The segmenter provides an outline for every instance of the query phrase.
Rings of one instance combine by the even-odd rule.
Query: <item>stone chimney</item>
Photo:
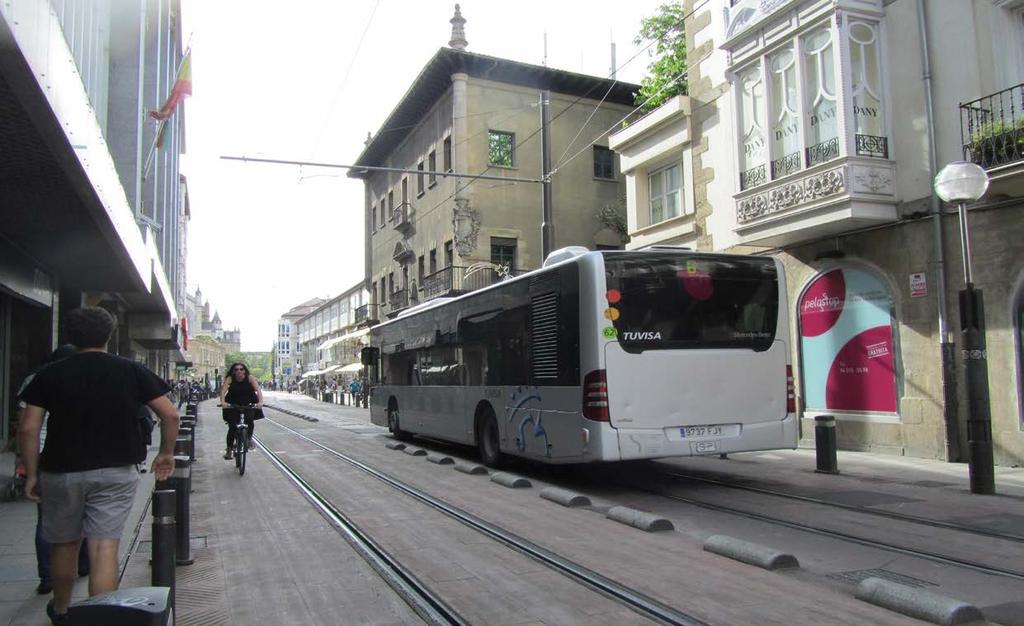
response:
[[[449,42],[449,46],[457,50],[465,50],[468,44],[465,35],[464,25],[466,21],[462,16],[460,10],[460,6],[456,3],[454,16],[449,20],[452,25],[452,34]]]

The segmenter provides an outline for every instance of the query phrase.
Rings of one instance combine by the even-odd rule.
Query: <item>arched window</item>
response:
[[[811,282],[800,299],[798,313],[804,402],[807,412],[845,411],[852,412],[897,413],[897,388],[891,294],[885,283],[874,274],[859,268],[843,267],[824,272]]]

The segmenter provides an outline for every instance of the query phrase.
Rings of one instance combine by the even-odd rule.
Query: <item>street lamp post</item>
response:
[[[989,178],[984,169],[974,163],[959,161],[946,165],[936,176],[934,182],[935,191],[945,202],[958,205],[965,286],[959,293],[962,351],[965,375],[965,390],[967,399],[970,488],[972,493],[991,494],[995,492],[989,392],[984,317],[983,294],[974,288],[969,230],[965,203],[976,201],[983,196],[989,186]]]

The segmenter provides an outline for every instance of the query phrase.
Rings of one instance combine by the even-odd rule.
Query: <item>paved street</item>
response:
[[[712,624],[789,623],[914,623],[911,619],[853,598],[854,584],[868,575],[894,580],[976,605],[996,624],[1022,624],[1024,580],[938,562],[779,524],[803,522],[810,526],[1019,572],[1023,543],[860,512],[857,507],[1013,535],[1024,507],[1024,471],[1011,469],[998,472],[999,496],[981,497],[967,494],[964,466],[841,452],[841,476],[813,474],[813,453],[804,450],[663,461],[607,467],[554,468],[515,463],[509,470],[532,481],[529,488],[512,489],[387,447],[385,431],[368,423],[367,410],[322,403],[296,394],[267,393],[267,404],[291,413],[270,409],[256,428],[261,447],[251,455],[245,477],[239,477],[232,463],[221,459],[223,428],[212,402],[201,404],[191,523],[193,565],[177,567],[178,624],[232,624],[415,623],[421,619],[353,549],[268,458],[268,450],[285,462],[468,622],[478,624],[647,623],[650,619],[445,516],[327,453],[328,449],[352,458],[672,608]],[[33,508],[23,502],[0,505],[4,541],[0,564],[0,624],[45,624],[44,598],[34,596]],[[772,572],[704,551],[701,544],[712,534],[729,535],[794,554],[801,567]],[[148,585],[149,523],[144,486],[123,543],[131,551],[122,586]],[[669,518],[676,530],[647,533],[604,517],[613,504],[629,506]],[[536,496],[549,486],[568,488],[591,498],[590,506],[567,508]],[[468,463],[476,460],[469,449],[416,440],[410,446]],[[775,523],[736,514],[740,510],[777,519]],[[780,494],[798,495],[819,501],[785,500]],[[833,508],[820,502],[842,503],[855,508]]]

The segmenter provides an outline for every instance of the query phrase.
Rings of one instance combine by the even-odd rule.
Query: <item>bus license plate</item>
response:
[[[723,435],[723,427],[720,425],[714,425],[710,426],[689,426],[681,428],[681,433],[683,438],[720,437]]]
[[[699,441],[691,443],[692,452],[697,454],[704,453],[712,453],[718,451],[718,441],[712,441]]]

